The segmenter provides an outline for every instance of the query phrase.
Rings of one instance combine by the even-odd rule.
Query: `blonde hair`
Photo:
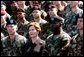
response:
[[[28,25],[28,30],[29,28],[29,27],[34,26],[37,31],[41,32],[41,28],[39,23],[35,22],[32,22]]]

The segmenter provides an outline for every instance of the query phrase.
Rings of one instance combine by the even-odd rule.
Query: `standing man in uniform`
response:
[[[78,14],[83,14],[83,10],[78,7],[78,5],[79,1],[71,1],[70,6],[71,10],[66,14],[65,15],[64,19],[65,19],[64,23],[64,27],[63,28],[71,37],[75,36],[78,32],[76,25],[76,20],[77,22],[76,17]]]
[[[22,54],[21,48],[23,47],[27,40],[24,36],[19,35],[16,31],[17,31],[17,27],[16,23],[12,18],[11,20],[7,20],[7,24],[6,25],[7,31],[9,35],[8,36],[1,39],[2,45],[1,56],[21,56]]]
[[[67,55],[68,50],[67,50],[70,43],[70,41],[71,37],[66,33],[63,31],[62,26],[64,22],[64,19],[58,16],[57,16],[52,19],[55,19],[51,22],[53,22],[51,26],[52,28],[53,34],[49,35],[46,40],[46,46],[47,50],[49,53],[48,52],[49,56],[60,56]]]
[[[77,38],[77,44],[78,44],[77,48],[78,52],[77,52],[79,56],[83,56],[83,13],[82,15],[78,15],[77,20],[77,26],[79,30],[79,38]]]
[[[16,20],[18,24],[17,25],[19,30],[16,31],[21,35],[26,36],[27,32],[27,25],[29,24],[29,20],[28,22],[25,16],[26,16],[26,14],[24,10],[25,9],[18,9],[17,12],[17,20]]]
[[[78,14],[76,17],[77,21],[77,28],[79,32],[74,36],[72,37],[71,42],[70,49],[68,55],[71,56],[83,56],[83,14],[81,15]]]

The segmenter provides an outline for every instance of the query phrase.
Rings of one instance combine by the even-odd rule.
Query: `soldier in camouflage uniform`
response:
[[[35,9],[35,7],[32,11],[32,15],[33,17],[32,21],[37,22],[41,25],[46,24],[48,22],[46,20],[42,19],[41,14],[41,10],[39,9]]]
[[[52,34],[51,28],[50,30],[51,24],[55,23],[54,22],[54,17],[57,16],[58,16],[57,13],[58,12],[57,8],[53,5],[52,4],[51,2],[48,6],[50,6],[47,13],[48,13],[48,17],[47,15],[46,20],[49,22],[46,24],[42,25],[42,30],[43,36],[41,37],[45,40],[47,37],[48,36],[51,34]]]
[[[78,14],[83,14],[83,10],[78,7],[78,1],[71,1],[70,8],[71,6],[71,11],[70,11],[65,15],[64,20],[65,18],[64,25],[63,29],[72,37],[78,33],[78,31],[76,25],[76,20],[77,22],[76,17]]]
[[[17,32],[22,35],[25,36],[26,36],[27,32],[27,25],[30,23],[26,20],[25,15],[25,11],[22,9],[18,9],[17,12],[17,18],[18,28],[19,30]]]
[[[63,31],[62,26],[64,19],[58,16],[59,17],[54,17],[54,23],[52,24],[53,34],[49,35],[46,40],[46,48],[49,53],[49,56],[60,56],[67,55],[68,49],[68,45],[69,47],[71,37],[66,33]]]
[[[2,46],[1,55],[2,56],[21,56],[22,54],[22,48],[26,42],[28,40],[23,36],[19,35],[16,31],[17,31],[17,26],[15,21],[13,20],[7,20],[7,26],[6,24],[7,30],[9,35],[8,36],[1,39],[1,44],[2,42],[1,46],[2,44],[1,48]]]
[[[83,16],[84,15],[80,16],[76,19],[78,19],[77,22],[77,26],[79,30],[79,32],[80,34],[78,39],[77,40],[78,47],[77,45],[78,52],[79,54],[77,55],[82,56],[83,56]]]
[[[47,23],[41,26],[42,31],[41,32],[41,39],[46,40],[47,37],[52,34],[52,32],[50,28],[50,24],[48,23]]]
[[[70,50],[68,55],[71,56],[83,56],[83,14],[82,16],[78,15],[77,15],[76,19],[77,17],[77,27],[79,31],[78,34],[77,34],[73,37],[71,41]]]
[[[32,14],[32,9],[35,9],[33,8],[38,9],[36,8],[40,9],[41,9],[41,10],[41,15],[43,19],[47,16],[47,13],[43,10],[40,8],[42,8],[41,5],[41,1],[29,1],[29,5],[26,11],[25,11],[27,15],[28,20],[27,18],[28,21],[32,21],[33,16],[32,16],[31,12]]]

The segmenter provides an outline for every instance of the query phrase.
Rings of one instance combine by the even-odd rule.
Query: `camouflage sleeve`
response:
[[[71,38],[67,33],[64,37],[63,35],[62,44],[63,45],[62,48],[63,49],[67,48],[70,44]]]
[[[5,37],[1,39],[1,56],[6,56],[7,54],[8,49],[6,48],[5,48],[7,44],[6,45],[7,41],[6,43],[7,37]]]
[[[24,36],[20,41],[22,46],[24,46],[27,42],[27,40]]]

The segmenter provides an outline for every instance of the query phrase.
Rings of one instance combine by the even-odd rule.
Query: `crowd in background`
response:
[[[21,42],[21,45],[23,45],[23,47],[22,46],[19,46],[23,48],[21,50],[22,50],[22,53],[19,54],[19,52],[18,53],[19,55],[28,55],[28,56],[32,56],[33,54],[34,56],[46,56],[47,55],[47,56],[53,56],[53,55],[56,55],[57,56],[67,55],[67,56],[83,56],[83,1],[1,1],[1,42],[2,42],[2,53],[1,54],[2,56],[12,56],[15,55],[15,56],[19,56],[17,54],[9,54],[12,53],[13,50],[11,50],[9,49],[10,50],[10,53],[4,53],[7,52],[8,50],[6,51],[5,49],[7,48],[8,49],[8,47],[11,48],[10,45],[7,44],[7,43],[5,43],[6,42],[6,39],[5,38],[8,36],[9,36],[9,38],[13,37],[13,36],[10,36],[11,33],[10,32],[12,32],[12,31],[10,31],[11,30],[11,28],[9,28],[10,26],[9,24],[14,24],[14,25],[17,25],[17,27],[16,26],[14,27],[14,31],[16,31],[18,34],[22,36],[17,36],[17,38],[22,38],[22,39],[20,39],[20,41],[23,41],[23,42]],[[61,32],[60,33],[58,31],[60,31],[62,29],[63,31],[65,31],[63,32],[63,36],[62,37],[63,37],[63,39],[62,40],[63,42],[66,42],[67,41],[68,42],[67,45],[68,45],[68,48],[66,48],[64,47],[67,51],[64,52],[63,54],[63,52],[64,50],[63,49],[61,50],[62,52],[57,52],[60,51],[60,49],[59,50],[60,46],[59,46],[60,44],[59,44],[59,39],[56,40],[54,40],[54,38],[56,38],[58,35],[57,33],[61,34]],[[60,28],[58,29],[55,27],[55,24],[59,25],[60,24]],[[23,45],[23,42],[25,42],[26,41],[27,43]],[[55,47],[55,45],[54,44],[59,45]],[[11,22],[9,20],[14,20]],[[29,51],[25,52],[26,50],[29,50]],[[52,36],[52,34],[56,36]],[[50,42],[54,42],[54,44]],[[53,45],[50,45],[50,44],[53,44]],[[37,44],[36,46],[34,45]],[[54,28],[56,28],[55,30]],[[66,32],[65,34],[64,32]],[[25,39],[27,39],[27,41]],[[38,39],[37,41],[36,39]],[[71,42],[69,43],[69,41]],[[39,45],[38,43],[40,43]],[[6,45],[8,45],[7,47]],[[48,45],[50,45],[50,47]],[[39,47],[41,48],[39,49]],[[53,41],[50,40],[53,40]],[[66,41],[63,40],[66,40]],[[35,44],[32,44],[35,43]],[[58,44],[55,44],[58,43]],[[61,29],[59,30],[59,29]],[[36,38],[35,37],[36,36]],[[24,38],[26,38],[24,39]],[[32,38],[30,39],[30,38]],[[69,39],[69,38],[71,38]],[[11,44],[9,43],[9,44]],[[15,45],[13,44],[13,45]],[[26,46],[24,47],[24,46]],[[29,47],[27,48],[27,47]],[[48,49],[48,48],[50,48]],[[58,48],[56,49],[56,48]],[[49,49],[51,49],[49,50]],[[51,50],[53,50],[51,51]],[[59,26],[58,26],[59,27]],[[13,30],[13,29],[12,29]],[[17,34],[16,34],[17,35]],[[68,35],[67,35],[68,34]],[[52,37],[51,37],[52,36]],[[65,38],[64,38],[65,37]],[[52,39],[53,38],[53,39]],[[22,40],[23,39],[23,40]],[[23,40],[24,40],[24,41]],[[55,42],[54,41],[55,41]],[[57,42],[56,41],[57,41]],[[18,44],[18,43],[17,43]],[[63,43],[64,44],[64,43]],[[69,44],[68,44],[69,43]],[[6,44],[6,45],[5,45]],[[19,44],[20,45],[20,44]],[[62,45],[61,45],[62,46]],[[17,47],[17,46],[16,46]],[[52,46],[52,47],[51,46]],[[54,48],[53,47],[54,47]],[[17,50],[17,49],[16,49]],[[5,50],[5,51],[4,51]],[[16,52],[16,51],[15,52]]]

